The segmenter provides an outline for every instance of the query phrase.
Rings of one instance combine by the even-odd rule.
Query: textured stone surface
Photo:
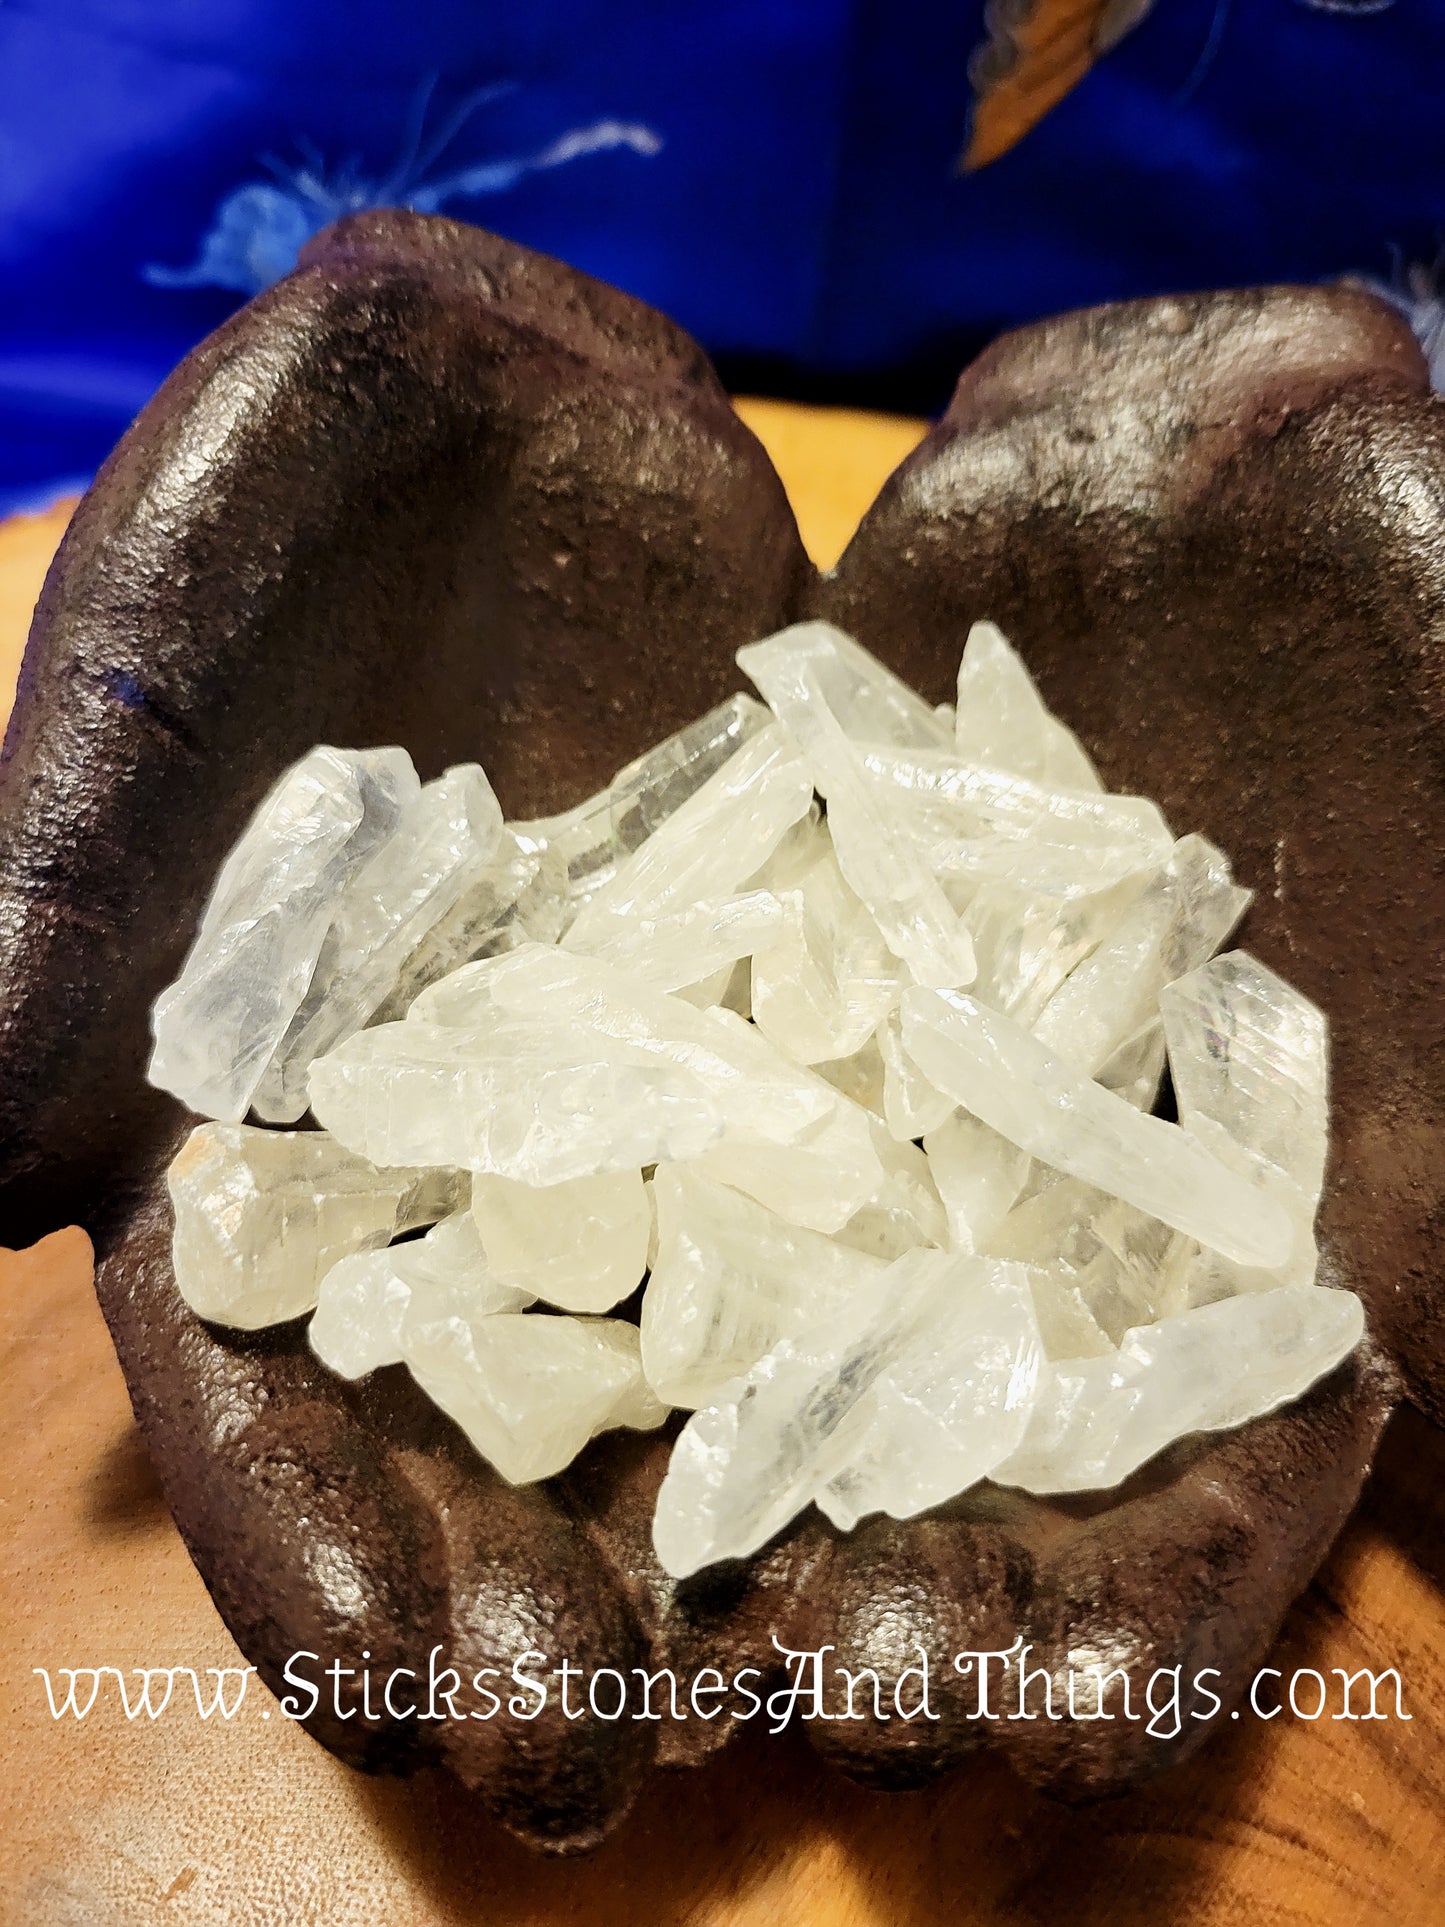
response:
[[[1041,1503],[990,1488],[923,1521],[870,1521],[845,1540],[806,1518],[721,1593],[668,1586],[646,1547],[667,1442],[619,1434],[595,1443],[558,1494],[477,1477],[470,1447],[388,1371],[348,1388],[312,1360],[296,1327],[241,1346],[196,1321],[174,1292],[164,1192],[151,1187],[180,1130],[175,1108],[141,1082],[149,1003],[176,973],[214,869],[274,777],[315,740],[409,743],[425,776],[480,756],[514,815],[560,810],[734,686],[731,650],[813,603],[941,698],[971,620],[997,615],[1113,787],[1159,797],[1171,821],[1200,827],[1258,892],[1244,941],[1323,1005],[1337,1029],[1337,1148],[1323,1208],[1340,1275],[1359,1281],[1421,1395],[1445,1411],[1439,1340],[1439,893],[1421,889],[1445,840],[1433,663],[1445,594],[1433,493],[1443,435],[1405,328],[1354,292],[1287,289],[1122,307],[1021,331],[968,370],[948,419],[888,489],[832,581],[809,589],[779,489],[691,346],[655,317],[561,269],[452,224],[386,214],[348,223],[174,376],[75,519],[42,603],[3,774],[3,1194],[9,1243],[78,1216],[101,1244],[100,1292],[168,1500],[226,1619],[271,1686],[301,1646],[384,1668],[444,1639],[461,1669],[509,1662],[514,1641],[565,1648],[582,1665],[776,1665],[768,1632],[879,1668],[886,1695],[911,1644],[1005,1646],[1026,1627],[1046,1669],[1129,1636],[1143,1670],[1208,1650],[1232,1701],[1355,1498],[1393,1388],[1367,1347],[1291,1408],[1172,1453],[1104,1502]],[[323,1702],[310,1729],[344,1758],[404,1771],[445,1759],[520,1834],[543,1845],[587,1846],[626,1811],[659,1741],[652,1725],[543,1717],[520,1752],[497,1725],[339,1720]],[[986,1740],[1035,1783],[1076,1798],[1137,1784],[1204,1742],[1207,1723],[1162,1743],[1129,1722],[976,1724],[961,1680],[920,1750],[871,1719],[806,1729],[849,1772],[889,1785],[946,1769]],[[686,642],[658,674],[657,609]],[[671,1757],[697,1759],[718,1739],[680,1727]],[[321,1581],[341,1569],[358,1576],[360,1612]]]

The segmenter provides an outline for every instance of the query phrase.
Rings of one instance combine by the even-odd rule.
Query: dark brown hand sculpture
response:
[[[440,1649],[464,1678],[532,1649],[583,1668],[779,1668],[772,1638],[893,1677],[930,1651],[935,1719],[813,1722],[808,1733],[850,1772],[889,1786],[918,1782],[990,1740],[1032,1781],[1071,1798],[1126,1788],[1201,1744],[1207,1720],[1160,1739],[1135,1721],[978,1720],[976,1679],[949,1671],[948,1655],[1029,1639],[1032,1666],[1205,1667],[1228,1709],[1354,1503],[1398,1382],[1445,1417],[1439,1274],[1445,745],[1445,432],[1404,325],[1361,293],[1290,289],[1123,305],[1017,332],[965,373],[947,418],[889,484],[835,574],[819,580],[805,562],[780,484],[694,345],[654,313],[562,267],[458,224],[389,213],[350,219],[188,359],[134,426],[78,511],[42,595],[4,755],[0,886],[0,1237],[13,1244],[77,1220],[97,1242],[100,1295],[170,1507],[225,1620],[272,1687],[298,1650],[383,1675]],[[836,1534],[811,1512],[756,1559],[674,1586],[652,1560],[649,1519],[669,1440],[614,1433],[545,1486],[507,1488],[395,1368],[351,1388],[312,1362],[299,1325],[247,1339],[202,1326],[174,1291],[162,1170],[192,1120],[144,1084],[149,1004],[176,971],[218,862],[273,777],[314,742],[406,744],[425,777],[460,759],[483,760],[510,815],[560,808],[738,684],[734,648],[805,612],[828,614],[941,699],[972,617],[999,619],[1115,787],[1141,790],[1228,850],[1258,895],[1242,941],[1327,1009],[1336,1040],[1335,1150],[1324,1215],[1328,1263],[1366,1298],[1376,1339],[1293,1407],[1227,1435],[1182,1443],[1111,1495],[1049,1504],[986,1486],[932,1515]],[[351,1680],[307,1721],[319,1741],[368,1770],[446,1763],[519,1835],[550,1849],[587,1846],[624,1814],[652,1762],[700,1761],[737,1723],[567,1719],[554,1699],[535,1721],[389,1717]]]

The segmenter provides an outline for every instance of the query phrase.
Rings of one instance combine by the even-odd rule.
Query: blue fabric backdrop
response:
[[[341,208],[378,199],[440,207],[556,253],[657,303],[697,333],[742,379],[918,403],[939,400],[960,360],[1000,326],[1073,304],[1164,289],[1390,269],[1391,255],[1430,260],[1445,237],[1445,0],[1404,0],[1367,15],[1327,11],[1304,0],[1158,0],[1154,13],[1018,148],[978,176],[955,173],[969,106],[965,61],[982,33],[978,0],[498,0],[0,0],[0,508],[37,500],[88,474],[176,358],[289,259],[302,235]]]

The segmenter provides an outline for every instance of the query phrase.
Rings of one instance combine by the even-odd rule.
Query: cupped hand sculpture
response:
[[[935,1657],[929,1716],[814,1720],[808,1734],[849,1772],[884,1785],[917,1784],[988,1742],[1043,1788],[1073,1798],[1125,1789],[1199,1746],[1210,1723],[980,1718],[978,1679],[947,1656],[1014,1648],[1034,1670],[1181,1668],[1232,1706],[1348,1513],[1400,1386],[1445,1418],[1441,1299],[1445,774],[1445,427],[1404,324],[1351,289],[1279,289],[1137,303],[1066,317],[1006,336],[964,373],[948,415],[885,488],[835,572],[819,578],[806,561],[779,481],[694,344],[654,312],[551,261],[455,223],[390,212],[351,218],[317,239],[294,274],[201,344],[141,416],[80,506],[47,581],[28,648],[0,786],[0,1237],[14,1245],[73,1220],[97,1243],[99,1293],[169,1505],[224,1619],[273,1689],[296,1652],[344,1666],[306,1719],[317,1740],[368,1771],[445,1763],[516,1833],[549,1850],[589,1846],[625,1813],[653,1763],[697,1763],[738,1730],[735,1720],[570,1718],[554,1693],[535,1718],[482,1718],[473,1676],[531,1652],[581,1668],[780,1673],[779,1644],[879,1674],[881,1711],[921,1648]],[[396,1368],[348,1386],[312,1359],[299,1325],[245,1337],[200,1323],[175,1292],[163,1169],[192,1120],[144,1082],[150,1003],[176,972],[217,865],[273,778],[315,742],[406,745],[425,778],[458,760],[483,761],[510,816],[557,810],[738,685],[735,648],[806,613],[829,616],[940,700],[972,618],[999,620],[1113,787],[1141,791],[1227,850],[1256,896],[1243,941],[1324,1007],[1334,1030],[1335,1142],[1322,1223],[1327,1266],[1367,1300],[1373,1338],[1296,1405],[1227,1434],[1182,1442],[1113,1493],[1049,1502],[986,1486],[928,1516],[837,1533],[811,1512],[756,1558],[673,1583],[653,1559],[649,1524],[669,1437],[612,1434],[543,1486],[507,1487]],[[392,1712],[363,1683],[401,1667],[422,1677]],[[468,1683],[426,1720],[432,1658]]]

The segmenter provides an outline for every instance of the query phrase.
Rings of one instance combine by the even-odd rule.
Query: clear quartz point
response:
[[[670,1406],[693,1407],[708,1404],[784,1337],[827,1319],[879,1274],[879,1261],[784,1219],[746,1195],[685,1164],[660,1164],[653,1179],[658,1241],[642,1306],[642,1357],[649,1384]]]
[[[1030,1424],[1018,1449],[990,1473],[995,1481],[1042,1493],[1108,1489],[1181,1436],[1237,1426],[1298,1396],[1351,1352],[1364,1332],[1363,1309],[1353,1293],[1314,1286],[1278,1289],[1234,1297],[1127,1331],[1118,1351],[1049,1365],[1042,1376]]]
[[[516,822],[511,827],[527,849],[549,849],[563,864],[566,894],[575,908],[610,881],[622,863],[727,762],[743,744],[771,724],[768,709],[747,694],[738,693],[624,767],[605,790],[569,810],[547,818]]]
[[[350,879],[390,836],[420,788],[410,757],[398,748],[351,752],[320,746],[288,770],[265,797],[220,869],[180,976],[157,1000],[151,1021],[155,1040],[148,1079],[201,1114],[236,1123],[244,1117],[276,1051],[306,997],[330,931],[336,904]]]
[[[686,912],[701,901],[734,895],[764,865],[788,830],[811,812],[813,784],[802,757],[784,731],[774,723],[751,738],[619,866],[614,876],[582,907],[562,940],[568,949],[596,952],[616,937],[619,926],[635,920],[656,920]]]
[[[1288,1213],[1205,1150],[1188,1131],[1141,1113],[1046,1049],[1025,1029],[966,995],[914,988],[903,995],[903,1047],[933,1083],[969,1111],[1038,1160],[1120,1198],[1236,1262],[1271,1267],[1285,1263],[1295,1236]]]
[[[526,849],[512,830],[504,830],[495,857],[449,911],[428,929],[402,964],[390,993],[375,1013],[373,1022],[391,1022],[403,1018],[421,991],[469,961],[504,952],[526,942],[555,943],[570,915],[564,864],[558,854],[545,848]]]
[[[311,984],[254,1095],[253,1108],[267,1122],[293,1123],[307,1110],[307,1073],[314,1058],[363,1026],[386,997],[408,957],[431,930],[485,874],[502,838],[501,811],[484,772],[478,765],[460,765],[425,786],[404,806],[397,826],[350,879],[336,902],[332,922]]]
[[[798,743],[811,769],[813,782],[827,802],[829,828],[842,875],[868,909],[889,947],[919,982],[947,986],[969,983],[974,975],[973,947],[886,788],[871,782],[858,749],[827,699],[829,684],[844,679],[851,662],[826,624],[804,624],[739,651],[737,659]]]
[[[211,1123],[194,1129],[170,1166],[167,1179],[174,1215],[173,1261],[177,1288],[192,1311],[212,1322],[250,1331],[297,1317],[315,1307],[323,1278],[340,1259],[446,1215],[465,1197],[465,1179],[453,1170],[378,1169],[321,1132],[289,1133],[236,1124]]]
[[[359,1033],[313,1067],[310,1093],[317,1118],[343,1142],[385,1161],[452,1163],[536,1186],[707,1153],[717,1160],[716,1175],[797,1212],[821,1229],[835,1229],[874,1194],[882,1178],[865,1115],[730,1012],[701,1011],[598,960],[541,946],[528,946],[460,970],[422,994],[405,1022]]]
[[[772,937],[754,952],[752,972],[752,1014],[760,1029],[798,1061],[811,1064],[854,1055],[866,1043],[899,995],[900,969],[869,912],[848,886],[825,835],[817,860],[780,899],[779,923]]]
[[[955,730],[957,754],[963,761],[1025,777],[1048,789],[1100,791],[1103,787],[1093,764],[1075,734],[1049,712],[1020,656],[992,621],[974,622],[966,640],[958,675]]]
[[[970,1483],[989,1468],[972,1471],[963,1440],[978,1393],[964,1375],[957,1408],[942,1412],[935,1426],[924,1411],[906,1414],[912,1387],[928,1387],[930,1334],[960,1310],[961,1270],[980,1261],[919,1249],[896,1261],[827,1320],[781,1341],[709,1406],[694,1413],[679,1436],[657,1501],[653,1546],[666,1572],[680,1578],[720,1559],[746,1557],[766,1543],[819,1492],[855,1464],[871,1472],[867,1443],[871,1429],[914,1420],[930,1451],[947,1442],[960,1447],[946,1475],[942,1463],[914,1468],[918,1479],[945,1482],[962,1467]],[[1032,1324],[1026,1278],[1019,1276],[1020,1314]],[[885,1373],[897,1373],[876,1401],[868,1397]],[[988,1375],[985,1364],[973,1359],[980,1381]],[[899,1467],[898,1479],[906,1485],[910,1473]]]
[[[1163,868],[1152,878],[1093,952],[1071,972],[1030,1027],[1042,1042],[1093,1076],[1157,1014],[1164,986],[1210,959],[1243,914],[1251,893],[1234,885],[1227,859],[1203,837],[1192,835],[1179,840]]]
[[[935,1254],[936,1281],[925,1316],[898,1345],[864,1397],[865,1423],[847,1463],[814,1495],[821,1510],[843,1531],[874,1511],[907,1519],[972,1487],[1021,1444],[1030,1421],[1043,1355],[1028,1273],[1022,1266]]]

